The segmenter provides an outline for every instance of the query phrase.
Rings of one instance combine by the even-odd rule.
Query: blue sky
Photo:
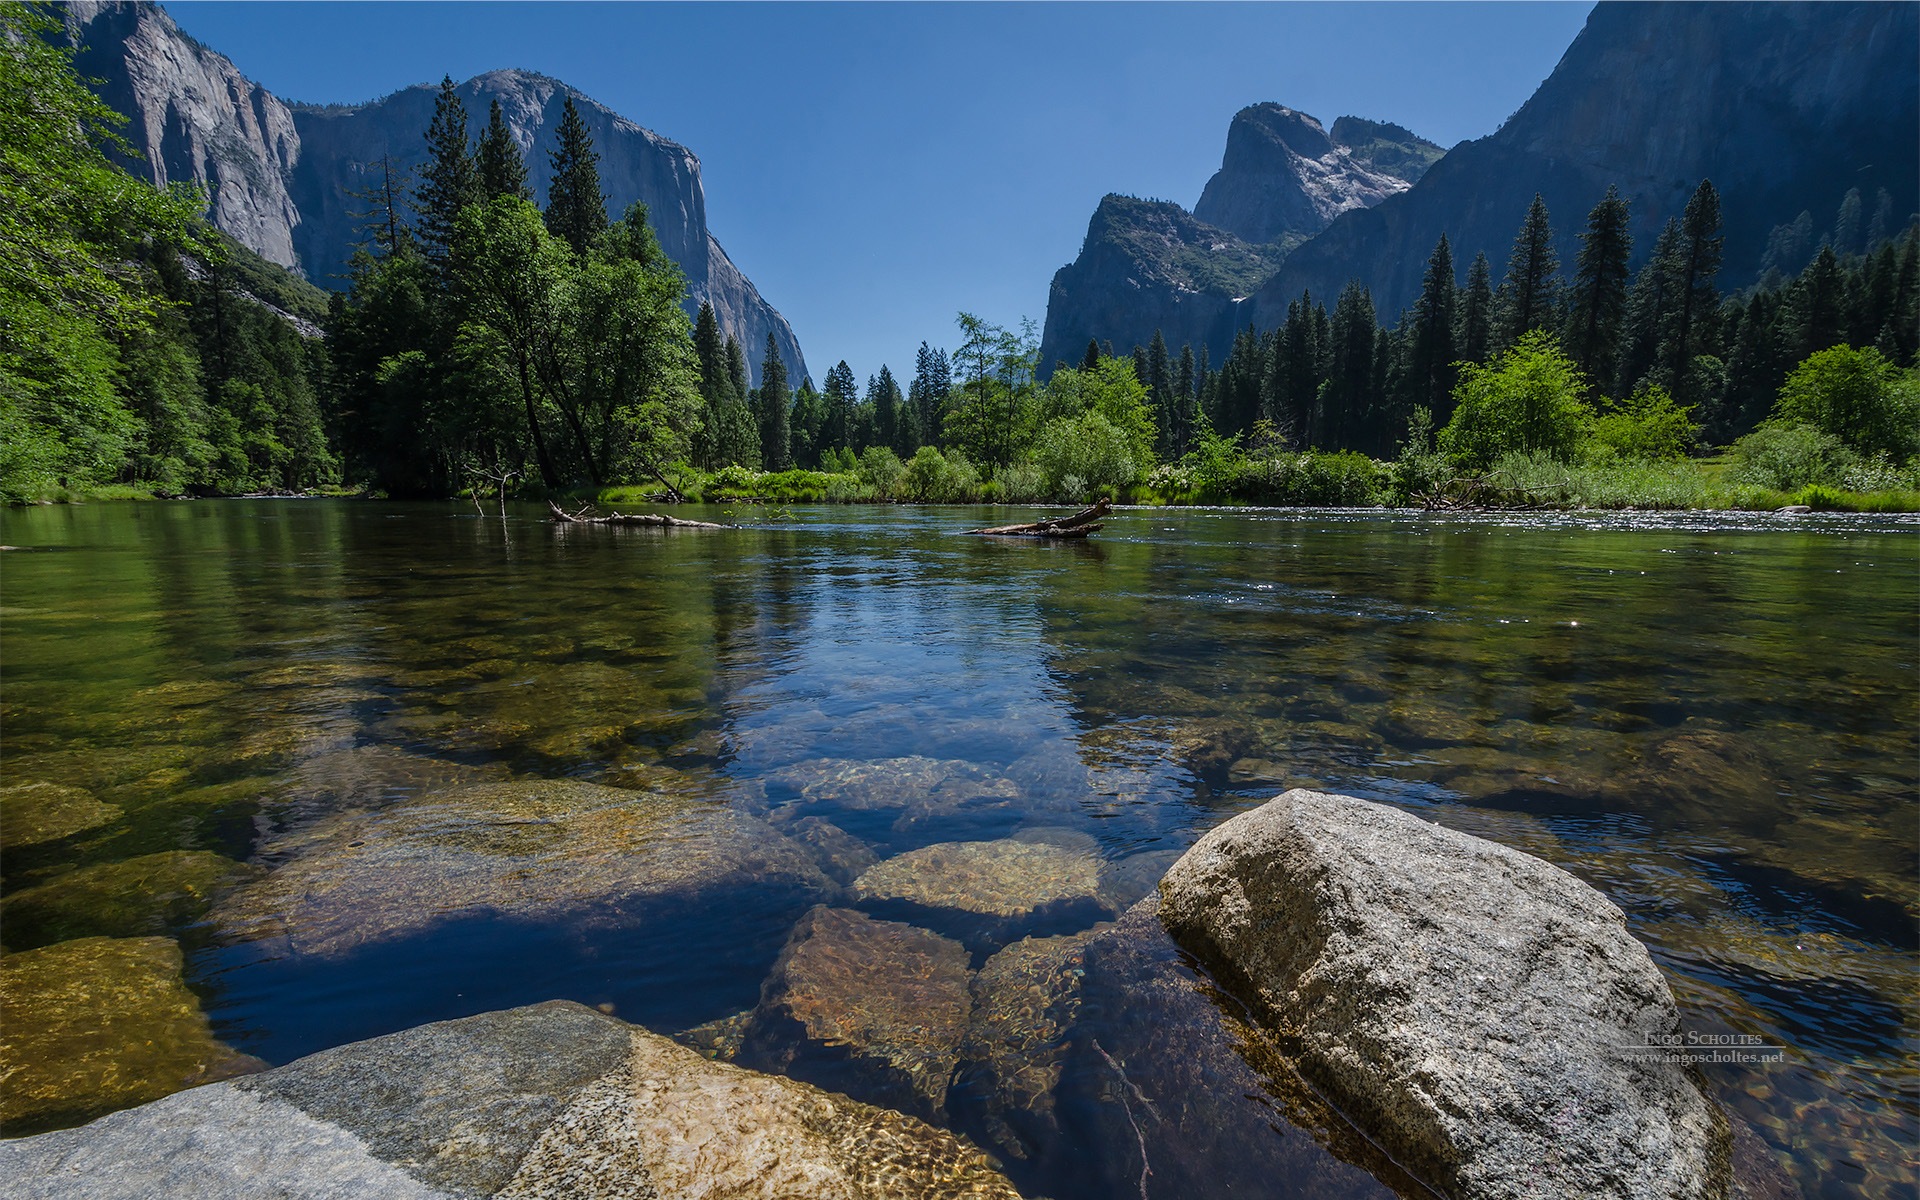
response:
[[[1193,204],[1218,163],[1233,112],[1272,99],[1331,122],[1342,113],[1398,122],[1445,146],[1493,132],[1549,73],[1584,22],[1590,4],[1094,4],[223,3],[191,0],[166,5],[183,28],[285,99],[318,102],[366,101],[418,82],[515,66],[554,75],[639,123],[688,146],[702,159],[710,226],[733,259],[794,326],[817,382],[842,357],[862,381],[886,361],[905,384],[918,343],[955,344],[954,313],[963,309],[1010,326],[1026,315],[1043,322],[1051,274],[1075,257],[1099,197],[1113,191]]]

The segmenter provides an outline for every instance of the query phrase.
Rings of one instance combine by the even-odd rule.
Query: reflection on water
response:
[[[4,556],[4,936],[7,967],[59,995],[62,955],[26,954],[79,939],[174,939],[218,1043],[125,1089],[59,1105],[15,1097],[0,1119],[29,1130],[180,1087],[228,1049],[276,1061],[421,1022],[565,995],[757,1066],[785,1070],[965,1129],[1035,1195],[1327,1194],[1416,1194],[1289,1076],[1133,905],[1201,831],[1288,786],[1319,785],[1389,802],[1562,864],[1616,900],[1671,978],[1692,1028],[1758,1033],[1789,1048],[1784,1064],[1705,1068],[1713,1091],[1810,1195],[1897,1193],[1920,1112],[1912,984],[1916,955],[1916,526],[1894,518],[1548,516],[1440,519],[1381,513],[1121,512],[1097,541],[1058,547],[955,536],[978,512],[865,508],[742,514],[744,529],[717,534],[547,526],[530,510],[505,523],[446,507],[324,502],[223,502],[42,509],[0,517]],[[9,1011],[9,1050],[86,1043],[87,1029]],[[116,957],[166,975],[176,958],[145,949]]]

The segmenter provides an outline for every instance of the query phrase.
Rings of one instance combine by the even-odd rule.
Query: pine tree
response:
[[[1370,294],[1358,281],[1350,281],[1342,291],[1331,319],[1328,376],[1321,394],[1321,406],[1325,420],[1324,444],[1335,449],[1353,449],[1369,443],[1375,405],[1373,386],[1377,320]],[[1452,289],[1450,258],[1446,266],[1448,292]],[[1450,341],[1450,315],[1447,324]]]
[[[1449,241],[1443,233],[1430,256],[1420,296],[1412,312],[1411,356],[1404,382],[1407,388],[1407,407],[1426,407],[1434,413],[1436,422],[1443,425],[1450,414],[1458,355],[1455,345],[1457,287]]]
[[[1083,371],[1090,371],[1097,367],[1102,356],[1100,347],[1096,339],[1090,338],[1088,345],[1078,368]]]
[[[824,391],[825,408],[823,424],[818,439],[817,449],[824,452],[849,446],[852,442],[854,408],[857,403],[857,383],[850,366],[842,360],[827,372]]]
[[[479,143],[476,158],[479,193],[484,198],[513,197],[531,202],[534,198],[528,179],[524,158],[505,121],[498,99],[490,102],[488,123]]]
[[[1456,351],[1460,360],[1480,364],[1487,362],[1491,356],[1494,310],[1494,300],[1489,263],[1484,253],[1478,253],[1470,267],[1466,284],[1459,307],[1459,326],[1456,335]]]
[[[694,446],[695,463],[709,471],[723,464],[721,450],[727,413],[733,391],[727,368],[726,351],[711,304],[703,301],[695,319],[694,344],[700,374],[700,390],[703,402],[703,429]]]
[[[572,97],[565,98],[555,149],[549,153],[553,172],[549,187],[545,218],[548,229],[569,244],[577,255],[585,255],[595,238],[607,228],[606,199],[601,187],[598,171],[599,156],[593,147],[592,139]]]
[[[425,136],[429,155],[421,170],[421,181],[415,196],[415,209],[419,216],[418,236],[430,260],[444,265],[453,237],[455,222],[463,208],[480,198],[477,172],[468,148],[467,114],[450,76],[444,78],[435,102],[434,114]]]
[[[1683,267],[1682,233],[1678,219],[1669,219],[1655,243],[1652,255],[1636,275],[1628,296],[1625,329],[1614,395],[1629,396],[1645,382],[1657,382],[1667,387],[1672,381],[1663,377],[1655,379],[1651,373],[1662,366],[1660,353],[1662,330],[1666,327]]]
[[[1844,272],[1831,246],[1823,246],[1791,290],[1788,339],[1794,361],[1799,362],[1815,352],[1843,343],[1846,332],[1846,297]]]
[[[1701,329],[1719,304],[1714,282],[1721,263],[1723,242],[1719,198],[1710,180],[1703,180],[1690,199],[1681,220],[1679,256],[1669,317],[1663,332],[1661,357],[1666,364],[1671,390],[1684,405],[1701,401],[1691,368],[1695,355],[1703,351]]]
[[[364,189],[347,193],[350,197],[368,204],[365,210],[350,210],[348,215],[358,222],[357,231],[366,236],[355,247],[372,244],[374,256],[383,260],[413,249],[412,231],[402,213],[406,194],[411,184],[410,176],[393,162],[390,155],[383,154],[378,162],[379,178]]]
[[[751,391],[747,362],[742,344],[730,334],[727,339],[727,369],[735,395],[743,401],[747,399]]]
[[[1629,228],[1629,204],[1611,185],[1603,199],[1590,211],[1579,257],[1569,312],[1562,339],[1568,354],[1596,386],[1615,377],[1630,274],[1631,235]]]
[[[791,466],[789,396],[786,367],[773,334],[769,332],[761,372],[761,386],[757,394],[757,416],[765,469],[780,472]]]
[[[1171,457],[1175,438],[1174,431],[1175,421],[1171,362],[1168,348],[1161,331],[1157,329],[1146,355],[1147,374],[1140,380],[1147,385],[1150,407],[1154,415],[1157,433],[1156,453],[1163,458]]]
[[[901,425],[901,413],[904,406],[904,397],[888,366],[883,364],[878,374],[870,384],[868,400],[873,412],[877,444],[883,445],[903,456],[911,453],[911,448],[905,448]]]
[[[1498,320],[1499,348],[1515,345],[1523,335],[1537,329],[1552,329],[1555,325],[1557,263],[1547,210],[1542,197],[1537,193],[1514,243],[1507,274],[1502,285],[1505,303]]]
[[[1191,446],[1196,417],[1197,381],[1195,377],[1196,363],[1191,344],[1184,344],[1174,374],[1174,437],[1170,458],[1177,459],[1185,455]]]
[[[934,349],[923,341],[916,355],[916,370],[909,387],[909,402],[918,416],[920,436],[926,444],[938,444],[942,439],[944,416],[952,386],[951,364],[944,350]]]
[[[1836,215],[1832,238],[1832,243],[1837,254],[1843,257],[1858,255],[1862,251],[1863,201],[1859,188],[1851,188],[1844,196]]]

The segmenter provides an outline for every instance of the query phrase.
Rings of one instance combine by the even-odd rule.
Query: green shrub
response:
[[[1776,419],[1807,424],[1843,441],[1850,448],[1868,457],[1883,454],[1902,464],[1920,452],[1920,379],[1911,372],[1901,372],[1875,349],[1858,349],[1843,345],[1816,352],[1795,368],[1783,385],[1774,409]]]
[[[1626,400],[1610,401],[1591,424],[1592,443],[1620,459],[1648,462],[1684,459],[1695,442],[1699,427],[1692,420],[1692,406],[1680,407],[1664,387],[1643,387]]]
[[[1039,467],[1031,463],[1018,463],[1003,467],[995,474],[993,482],[998,486],[1000,499],[1010,503],[1032,503],[1044,500],[1048,494],[1045,475]]]
[[[863,451],[854,470],[870,490],[875,499],[890,500],[898,498],[902,493],[905,482],[905,466],[891,449],[883,446],[872,446]]]
[[[905,493],[913,500],[930,503],[961,503],[973,500],[979,491],[979,474],[964,453],[956,447],[950,455],[944,455],[933,446],[922,446],[905,466]]]
[[[1542,452],[1559,461],[1572,461],[1587,434],[1591,413],[1583,398],[1587,386],[1576,365],[1560,351],[1551,335],[1536,330],[1486,365],[1465,364],[1454,392],[1456,411],[1439,438],[1440,449],[1464,468],[1481,471],[1508,452]]]
[[[1055,418],[1042,429],[1033,449],[1033,460],[1046,480],[1049,493],[1063,501],[1080,501],[1095,494],[1117,495],[1138,477],[1141,468],[1127,433],[1115,426],[1100,411],[1090,411],[1080,416]],[[1078,486],[1067,486],[1070,479]]]
[[[1805,423],[1771,420],[1735,443],[1729,455],[1728,479],[1733,483],[1786,492],[1814,484],[1839,486],[1845,472],[1859,460],[1837,436]]]

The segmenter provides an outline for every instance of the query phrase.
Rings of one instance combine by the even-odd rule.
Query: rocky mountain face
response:
[[[1077,361],[1091,337],[1124,352],[1161,331],[1171,346],[1208,344],[1219,362],[1244,319],[1242,301],[1276,270],[1288,252],[1350,209],[1368,207],[1408,189],[1444,151],[1396,125],[1342,116],[1329,132],[1317,119],[1273,102],[1241,109],[1231,124],[1223,160],[1191,214],[1177,204],[1108,195],[1094,215],[1080,256],[1054,275],[1041,349],[1043,370],[1060,360]]]
[[[131,119],[125,136],[144,157],[126,165],[158,186],[191,181],[207,191],[211,222],[251,250],[324,286],[338,288],[355,243],[363,239],[353,212],[367,206],[352,196],[378,180],[383,156],[397,169],[415,173],[425,157],[424,137],[438,88],[419,84],[363,106],[320,106],[285,103],[245,77],[228,59],[192,40],[156,5],[105,0],[76,0],[64,10],[82,74],[97,79],[101,98]],[[655,134],[552,78],[505,69],[478,76],[459,87],[476,138],[495,99],[525,156],[536,195],[544,196],[551,170],[548,158],[564,101],[572,95],[594,139],[611,216],[644,202],[663,248],[687,276],[689,313],[712,302],[722,331],[741,340],[755,376],[770,333],[795,380],[807,374],[800,346],[784,317],[762,298],[708,229],[699,160],[689,149]]]
[[[1372,207],[1347,211],[1294,253],[1253,299],[1248,315],[1264,329],[1283,318],[1286,304],[1306,289],[1330,298],[1351,278],[1367,284],[1382,315],[1396,314],[1415,299],[1428,255],[1444,231],[1461,266],[1483,250],[1500,272],[1533,195],[1540,193],[1551,212],[1562,268],[1573,262],[1586,214],[1612,183],[1631,201],[1637,260],[1644,259],[1665,220],[1678,215],[1702,178],[1711,178],[1721,195],[1726,239],[1722,286],[1745,286],[1756,278],[1771,230],[1809,210],[1817,227],[1828,223],[1848,189],[1859,188],[1871,208],[1879,188],[1889,192],[1895,221],[1902,224],[1920,200],[1920,5],[1870,3],[1611,3],[1598,5],[1548,80],[1495,134],[1455,147],[1411,188]]]

